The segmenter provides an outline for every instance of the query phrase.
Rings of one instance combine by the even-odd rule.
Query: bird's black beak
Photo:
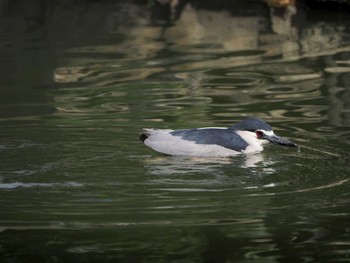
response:
[[[272,143],[281,145],[291,147],[298,147],[298,145],[287,139],[280,137],[276,135],[266,135],[265,133],[264,139],[265,139]]]

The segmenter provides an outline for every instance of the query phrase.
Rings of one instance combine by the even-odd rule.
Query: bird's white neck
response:
[[[268,141],[263,139],[258,139],[258,138],[255,132],[247,131],[234,131],[240,136],[248,143],[248,147],[243,151],[243,153],[258,152],[263,150],[263,145],[267,143],[268,143]],[[274,134],[273,131],[264,131],[265,134],[272,135]]]

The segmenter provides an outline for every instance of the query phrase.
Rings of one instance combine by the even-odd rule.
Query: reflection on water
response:
[[[253,168],[260,164],[264,161],[263,155],[260,152],[255,154],[249,154],[241,156],[235,156],[235,158],[230,157],[222,158],[217,158],[177,157],[162,156],[157,158],[153,158],[151,157],[145,158],[145,162],[146,166],[152,174],[165,175],[178,174],[184,174],[188,173],[191,174],[195,172],[208,172],[212,173],[218,170],[224,166],[234,165],[236,169],[237,167],[246,168]],[[271,164],[271,160],[267,163]],[[262,164],[263,167],[266,164]]]
[[[324,120],[325,113],[329,114],[332,125],[341,125],[348,122],[342,96],[332,95],[342,92],[342,88],[335,90],[335,78],[347,87],[346,81],[349,70],[347,61],[349,50],[347,32],[348,24],[334,20],[327,21],[307,20],[308,13],[291,5],[283,11],[259,4],[251,7],[251,11],[234,16],[224,11],[211,11],[194,7],[189,3],[179,6],[179,12],[171,27],[166,24],[150,25],[145,29],[146,18],[142,16],[133,19],[133,24],[126,35],[124,24],[113,27],[113,33],[125,34],[125,38],[119,43],[108,46],[84,46],[68,50],[67,61],[64,66],[53,70],[55,82],[81,83],[77,86],[107,86],[124,85],[129,82],[148,78],[151,83],[153,76],[165,82],[156,92],[162,96],[158,99],[149,98],[159,110],[175,111],[193,104],[202,105],[210,103],[214,106],[213,96],[221,98],[219,106],[228,107],[221,102],[224,95],[231,97],[229,103],[233,115],[237,115],[237,111],[247,113],[246,109],[240,109],[241,104],[258,104],[261,99],[272,101],[275,97],[277,102],[284,98],[290,109],[278,110],[264,109],[263,112],[269,111],[275,117],[298,115],[293,111],[304,111],[305,119],[318,117],[320,121]],[[127,54],[123,59],[105,60],[105,54],[113,54],[117,52]],[[122,105],[120,109],[111,102],[106,106],[120,110],[127,109],[128,105]],[[315,103],[315,98],[320,98],[320,91],[327,102]],[[156,90],[151,84],[146,96]],[[116,19],[111,12],[112,17],[109,26]],[[219,109],[220,114],[232,114]],[[80,57],[91,61],[79,62]],[[139,6],[135,6],[133,12],[137,12]],[[96,63],[96,55],[101,62]],[[78,62],[79,66],[69,66]],[[293,102],[293,98],[298,98],[297,102]],[[157,12],[157,4],[153,11]],[[256,98],[260,94],[265,97]],[[178,93],[178,99],[173,98]],[[126,22],[131,19],[125,17]],[[270,30],[268,24],[273,25]],[[168,88],[170,82],[173,87]],[[204,113],[198,116],[208,115]]]
[[[175,261],[206,262],[272,262],[343,261],[349,258],[349,168],[350,126],[349,103],[350,63],[349,21],[346,14],[339,12],[322,12],[291,3],[283,8],[256,1],[232,1],[227,4],[190,1],[150,1],[146,4],[103,1],[72,1],[68,4],[61,1],[38,1],[29,5],[24,1],[3,1],[0,6],[1,67],[0,82],[1,107],[0,152],[0,258],[6,261],[70,261],[74,258],[86,262],[114,261],[123,262],[171,262]],[[137,139],[143,127],[168,128],[172,129],[211,126],[229,126],[247,116],[256,116],[266,119],[278,133],[298,143],[300,151],[270,145],[261,153],[230,158],[187,158],[163,156],[148,149]]]

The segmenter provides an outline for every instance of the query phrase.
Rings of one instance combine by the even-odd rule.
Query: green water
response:
[[[186,5],[170,24],[159,17],[160,6],[97,2],[68,6],[55,2],[42,6],[19,7],[4,4],[1,20],[0,133],[0,262],[346,262],[350,260],[349,172],[350,126],[350,67],[349,21],[340,14],[307,13],[302,9],[297,11],[298,26],[288,24],[288,15],[284,16],[284,31],[278,30],[280,16],[270,16],[269,8],[261,3],[247,7],[239,14]],[[248,116],[257,116],[269,122],[277,134],[291,139],[300,145],[300,150],[269,145],[262,153],[217,159],[169,157],[159,154],[144,146],[138,137],[144,127],[173,129],[212,126],[229,126]]]

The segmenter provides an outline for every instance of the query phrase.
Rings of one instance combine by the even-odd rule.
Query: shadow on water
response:
[[[347,261],[350,249],[348,154],[350,145],[349,120],[350,46],[348,12],[309,9],[309,0],[279,8],[259,1],[221,1],[214,3],[210,1],[128,1],[42,1],[2,1],[0,5],[0,54],[2,58],[0,80],[1,111],[0,148],[0,260],[30,262],[48,261],[157,262],[187,261],[192,262],[270,262]],[[211,126],[229,126],[247,116],[258,116],[269,122],[277,133],[299,143],[301,151],[270,145],[262,153],[215,159],[168,157],[151,151],[137,139],[143,127],[174,129]]]

